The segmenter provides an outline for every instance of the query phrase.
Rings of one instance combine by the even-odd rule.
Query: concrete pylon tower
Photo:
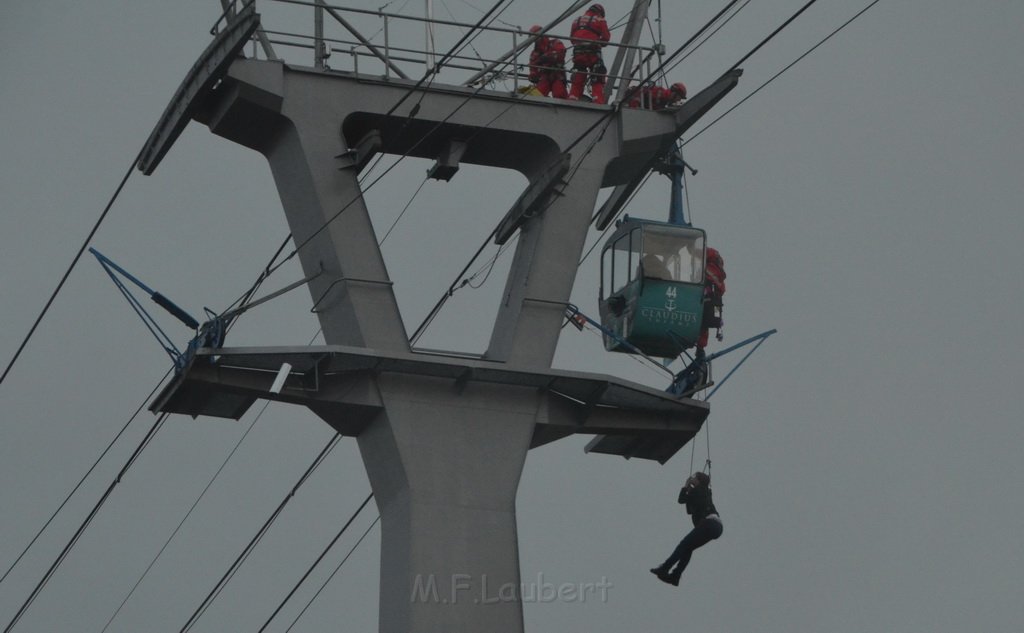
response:
[[[607,376],[550,368],[599,188],[613,186],[626,193],[691,124],[735,85],[737,75],[727,75],[675,112],[652,112],[564,102],[447,85],[416,86],[413,82],[238,57],[259,21],[249,6],[222,31],[196,64],[152,136],[139,166],[150,174],[189,118],[205,123],[213,133],[262,153],[269,161],[327,344],[319,347],[200,349],[152,405],[153,410],[237,418],[259,397],[305,405],[335,429],[357,439],[381,516],[380,632],[521,632],[523,628],[515,502],[526,453],[531,448],[578,432],[609,436],[613,452],[665,461],[697,431],[707,414],[707,405]],[[462,163],[516,169],[531,183],[503,222],[497,239],[522,231],[487,351],[480,359],[412,349],[356,176],[375,151],[436,159],[435,172],[442,177]],[[289,376],[280,390],[270,388],[284,364]]]

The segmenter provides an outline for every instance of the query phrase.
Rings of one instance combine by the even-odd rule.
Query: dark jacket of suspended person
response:
[[[610,41],[611,35],[605,17],[605,10],[601,4],[592,4],[586,13],[573,21],[571,31],[571,40],[573,47],[573,72],[569,99],[579,100],[589,79],[593,102],[601,104],[605,103],[604,86],[607,74],[607,70],[602,58],[601,50]]]
[[[677,587],[682,574],[689,562],[694,550],[721,536],[723,532],[723,524],[712,500],[712,492],[710,486],[710,476],[702,472],[696,472],[686,481],[679,494],[678,503],[686,505],[687,513],[691,515],[694,527],[680,542],[666,561],[661,565],[650,570],[662,581]]]
[[[565,45],[558,39],[542,35],[536,39],[530,58],[530,67],[529,80],[542,95],[563,99],[567,98],[565,63],[566,49]],[[539,25],[535,25],[530,28],[530,33],[539,33],[544,29]]]

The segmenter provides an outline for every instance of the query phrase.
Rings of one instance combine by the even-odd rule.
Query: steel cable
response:
[[[43,589],[87,528],[121,480],[141,453],[145,449],[162,426],[169,414],[165,413],[159,416],[154,424],[135,450],[96,504],[58,556],[35,587],[4,630],[4,633],[9,633],[33,603]]]
[[[336,432],[331,438],[292,488],[242,551],[193,613],[179,632],[185,633],[191,629],[202,616],[262,539],[289,502],[294,496],[298,490],[319,466],[336,445],[342,436]]]
[[[44,317],[60,292],[75,267],[101,225],[129,179],[142,155],[142,150],[140,150],[96,221],[54,290],[22,341],[0,377],[0,385],[3,383]]]

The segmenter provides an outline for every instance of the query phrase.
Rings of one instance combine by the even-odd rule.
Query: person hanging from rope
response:
[[[686,512],[691,515],[694,527],[680,542],[666,561],[661,565],[650,570],[662,581],[677,587],[682,574],[689,562],[694,550],[720,537],[723,532],[723,524],[713,502],[709,475],[698,471],[687,479],[678,496],[678,503],[686,505]]]
[[[607,70],[602,58],[602,49],[610,40],[611,35],[605,19],[605,10],[601,4],[592,4],[586,13],[573,21],[571,31],[571,40],[573,47],[573,70],[569,99],[578,100],[582,97],[584,89],[589,80],[594,103],[603,104],[607,101],[604,92]]]
[[[724,270],[724,260],[716,249],[710,247],[706,248],[706,258],[704,304],[701,326],[701,332],[697,345],[698,354],[702,354],[708,342],[710,328],[717,328],[717,339],[722,340],[721,329],[723,325],[722,313],[723,303],[722,298],[725,293],[725,284],[726,274]]]
[[[563,99],[567,98],[565,63],[566,47],[559,39],[541,35],[536,38],[530,57],[530,65],[529,80],[542,95]],[[539,25],[535,25],[530,28],[530,33],[539,33],[544,29]]]
[[[678,104],[687,97],[686,86],[681,82],[677,82],[666,88],[649,84],[645,85],[635,92],[626,105],[632,108],[640,108],[652,110],[661,110]]]

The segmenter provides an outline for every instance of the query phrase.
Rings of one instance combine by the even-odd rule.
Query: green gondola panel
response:
[[[676,357],[685,350],[694,347],[700,336],[704,302],[706,236],[703,230],[683,225],[636,219],[626,216],[617,223],[616,230],[603,246],[601,264],[600,317],[605,330],[604,341],[607,350],[628,353],[639,351],[654,357]]]

